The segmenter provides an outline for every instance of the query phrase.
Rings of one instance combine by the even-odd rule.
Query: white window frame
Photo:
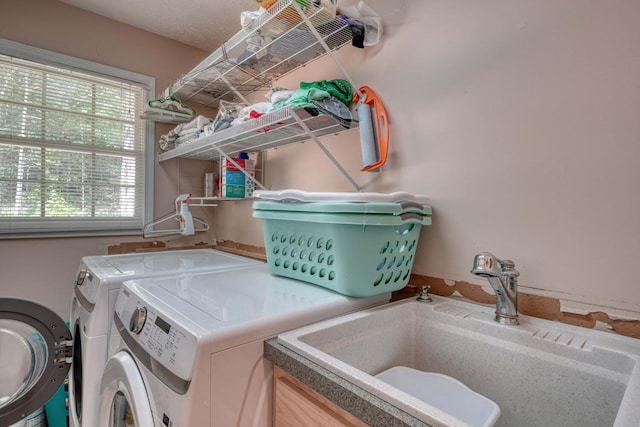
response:
[[[144,90],[145,104],[155,92],[155,78],[145,75],[53,52],[0,38],[0,54],[56,67],[75,70],[81,72],[140,86]],[[144,224],[150,222],[153,214],[154,174],[155,159],[154,152],[154,122],[147,121],[145,127],[144,155],[145,171],[145,186],[144,191],[145,197],[141,224],[139,229],[119,229],[113,228],[102,230],[64,230],[59,231],[46,229],[42,230],[17,229],[13,232],[0,231],[0,239],[63,237],[103,236],[108,235],[142,235]]]

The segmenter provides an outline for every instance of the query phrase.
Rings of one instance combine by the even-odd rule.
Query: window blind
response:
[[[0,233],[74,232],[108,230],[141,230],[144,222],[145,194],[145,122],[139,119],[144,106],[145,91],[142,86],[55,66],[41,64],[0,54]]]

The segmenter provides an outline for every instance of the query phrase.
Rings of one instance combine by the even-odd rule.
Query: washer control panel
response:
[[[120,333],[128,334],[147,355],[182,379],[191,380],[191,372],[196,355],[197,347],[197,339],[195,335],[176,323],[170,316],[162,312],[136,293],[133,289],[126,284],[120,289],[116,305],[116,314],[125,330]]]

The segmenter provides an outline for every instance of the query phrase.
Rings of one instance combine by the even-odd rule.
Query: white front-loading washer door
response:
[[[7,426],[19,422],[44,405],[62,385],[69,369],[72,349],[71,334],[62,319],[48,308],[30,301],[10,298],[0,298],[0,426]]]
[[[101,396],[98,420],[98,427],[127,427],[131,426],[142,427],[150,427],[154,426],[153,416],[148,394],[144,380],[131,354],[126,351],[119,351],[108,360],[103,374],[101,386]]]

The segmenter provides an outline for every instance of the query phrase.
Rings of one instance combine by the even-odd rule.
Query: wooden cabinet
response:
[[[365,427],[365,423],[316,392],[306,385],[276,366],[274,370],[274,427],[343,427],[347,426],[354,427]]]

